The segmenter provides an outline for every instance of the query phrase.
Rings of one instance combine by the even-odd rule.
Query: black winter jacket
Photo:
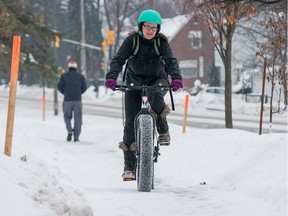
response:
[[[57,89],[64,95],[64,101],[81,101],[81,96],[86,90],[87,89],[85,79],[83,75],[77,72],[77,70],[73,68],[69,68],[69,69],[66,73],[62,74],[58,83]]]
[[[106,79],[112,78],[116,80],[121,70],[126,61],[129,58],[126,78],[127,84],[132,83],[140,85],[144,84],[149,85],[149,83],[154,81],[158,79],[167,79],[167,74],[170,75],[172,80],[177,79],[182,80],[179,70],[177,59],[174,57],[171,49],[167,39],[163,34],[159,33],[156,37],[160,37],[160,45],[159,49],[161,57],[155,53],[154,42],[155,38],[151,40],[148,40],[138,35],[139,39],[139,49],[137,53],[133,58],[129,59],[131,57],[133,50],[133,39],[138,33],[135,32],[129,35],[124,41],[120,47],[117,53],[112,60],[110,66],[110,71],[106,75]]]

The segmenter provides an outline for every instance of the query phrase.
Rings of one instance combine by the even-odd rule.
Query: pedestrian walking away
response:
[[[61,75],[60,79],[57,86],[58,90],[64,95],[64,100],[62,106],[63,107],[64,119],[68,135],[67,136],[67,141],[71,141],[74,135],[74,141],[77,142],[79,141],[79,137],[81,133],[82,123],[82,94],[87,90],[85,79],[83,75],[77,71],[77,63],[72,59],[68,64],[68,71]],[[74,117],[74,123],[72,128],[72,120]]]
[[[118,76],[122,69],[123,65],[127,62],[124,77],[127,84],[155,86],[161,84],[165,86],[169,85],[168,74],[172,80],[171,85],[173,91],[177,91],[178,89],[183,87],[182,78],[179,71],[179,66],[177,60],[174,56],[169,44],[167,38],[164,34],[160,33],[162,21],[160,14],[154,10],[149,9],[143,11],[138,18],[138,31],[132,32],[128,35],[121,45],[118,51],[111,61],[110,69],[106,76],[105,87],[115,90]],[[120,149],[124,151],[124,172],[122,176],[124,178],[130,175],[134,175],[136,167],[134,123],[134,119],[141,108],[141,91],[133,90],[125,92],[125,121],[123,139],[119,144]],[[166,117],[170,111],[169,105],[165,104],[164,97],[167,91],[159,89],[149,90],[149,102],[151,106],[150,111],[156,122],[156,126],[158,134],[158,141],[160,145],[170,145],[170,138],[169,129]]]

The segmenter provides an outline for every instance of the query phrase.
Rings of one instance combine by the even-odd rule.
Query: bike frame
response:
[[[126,91],[133,90],[137,90],[142,92],[141,96],[142,100],[141,109],[134,119],[135,138],[136,146],[137,169],[137,173],[136,177],[138,189],[140,191],[144,191],[148,192],[154,189],[154,163],[158,161],[159,151],[159,143],[155,144],[155,137],[156,132],[155,127],[155,120],[149,111],[150,105],[148,99],[148,89],[154,89],[159,88],[163,90],[170,90],[172,87],[159,85],[160,86],[149,86],[145,85],[141,86],[129,85],[116,85],[115,90]]]
[[[153,158],[154,156],[153,162],[157,162],[158,160],[158,156],[160,155],[159,150],[159,145],[158,141],[156,146],[155,143],[155,137],[156,133],[155,126],[155,120],[151,113],[149,112],[150,106],[148,99],[148,86],[143,86],[141,98],[142,100],[141,109],[137,115],[136,116],[134,122],[135,136],[137,135],[137,123],[139,120],[139,116],[144,115],[150,115],[153,120],[153,141],[152,146],[154,147]],[[138,150],[137,152],[138,156],[140,152]],[[137,141],[137,137],[135,137],[135,141],[136,139]],[[137,143],[136,141],[136,146],[138,146]],[[139,147],[136,149],[140,149]]]

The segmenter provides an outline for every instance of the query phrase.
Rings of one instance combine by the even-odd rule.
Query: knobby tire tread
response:
[[[154,148],[153,141],[154,138],[153,133],[153,118],[151,115],[145,114],[143,115],[139,115],[138,119],[137,120],[137,132],[136,130],[137,138],[138,160],[137,167],[138,165],[137,174],[138,172],[137,183],[138,191],[149,192],[153,189],[154,185],[153,186],[154,176],[154,171],[153,152]]]

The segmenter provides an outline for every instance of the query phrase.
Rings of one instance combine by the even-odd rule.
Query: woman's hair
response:
[[[133,32],[129,32],[128,35],[128,36],[137,34],[139,32],[135,31],[131,31]]]
[[[159,33],[155,36],[161,38],[167,42],[168,42],[168,38],[162,33]]]

